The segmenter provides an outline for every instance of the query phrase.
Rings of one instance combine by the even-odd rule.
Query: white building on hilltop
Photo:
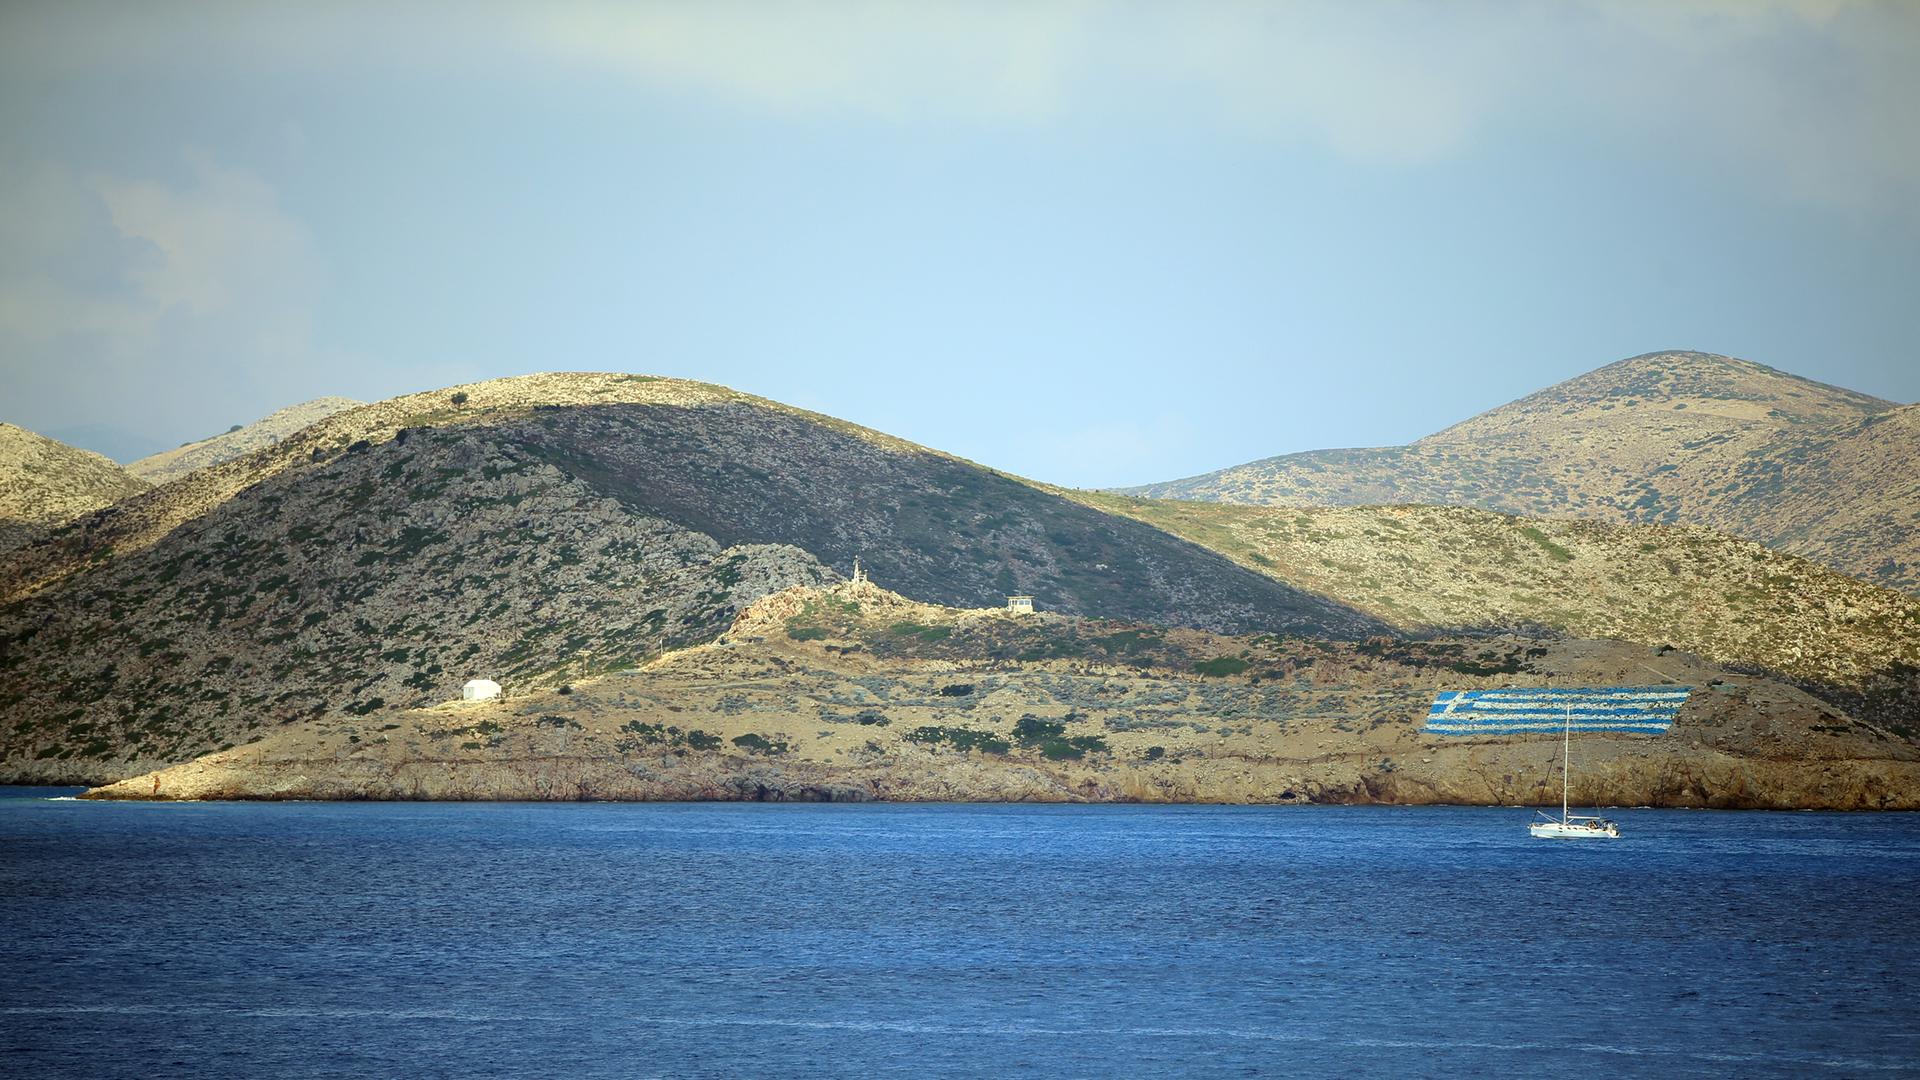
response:
[[[462,690],[462,701],[481,701],[494,699],[501,696],[502,689],[499,683],[489,679],[471,679],[464,684]]]
[[[1032,595],[1009,595],[1007,599],[1007,609],[1010,613],[1023,614],[1031,614],[1034,610]]]

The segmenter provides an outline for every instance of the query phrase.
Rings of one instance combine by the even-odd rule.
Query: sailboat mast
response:
[[[1571,702],[1566,705],[1565,723],[1563,729],[1563,808],[1562,819],[1563,823],[1568,819],[1568,790],[1570,779],[1570,740]]]

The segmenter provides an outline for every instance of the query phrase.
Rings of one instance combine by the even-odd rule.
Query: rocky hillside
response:
[[[1406,504],[1464,505],[1529,516],[1567,516],[1617,522],[1703,525],[1807,557],[1856,577],[1911,591],[1920,590],[1920,407],[1904,407],[1730,357],[1676,351],[1633,357],[1562,383],[1402,447],[1317,451],[1266,459],[1192,478],[1128,490],[1128,495],[1283,506]]]
[[[447,699],[469,676],[493,676],[517,691],[642,662],[656,651],[712,639],[750,602],[791,585],[827,582],[861,556],[876,578],[926,599],[982,607],[1026,591],[1054,610],[1223,629],[1363,636],[1383,629],[1378,621],[1246,569],[1202,547],[971,464],[839,422],[703,384],[612,375],[544,375],[486,383],[347,410],[240,458],[198,471],[71,524],[11,563],[10,600],[0,612],[0,775],[92,779],[183,760],[282,725],[325,716],[367,717]]]
[[[1789,686],[1728,671],[1693,655],[1617,643],[1511,636],[1341,642],[1266,635],[1241,636],[1042,614],[1029,616],[919,604],[866,584],[778,592],[748,609],[725,637],[628,670],[485,703],[452,703],[397,714],[328,717],[259,736],[251,743],[90,793],[99,798],[248,798],[735,799],[1555,803],[1561,742],[1554,735],[1465,738],[1428,735],[1420,727],[1434,690],[1499,682],[1520,686],[1644,683],[1649,662],[1695,690],[1667,735],[1581,735],[1574,748],[1575,802],[1636,805],[1864,809],[1920,808],[1920,753],[1913,735],[1853,721]]]
[[[344,410],[270,444],[81,516],[0,565],[0,779],[107,781],[242,747],[312,754],[338,731],[359,739],[454,696],[469,676],[498,678],[518,700],[656,665],[655,656],[697,653],[764,596],[838,581],[858,556],[876,580],[929,607],[921,616],[869,595],[860,602],[891,613],[883,635],[842,622],[827,592],[780,616],[788,641],[831,643],[833,654],[956,666],[1098,664],[1200,675],[1314,666],[1320,672],[1391,662],[1410,680],[1393,693],[1362,682],[1325,701],[1288,698],[1271,708],[1391,721],[1436,683],[1408,671],[1502,681],[1531,676],[1639,681],[1685,669],[1793,702],[1789,715],[1904,741],[1920,709],[1920,652],[1914,600],[1700,529],[1521,520],[1461,508],[1291,510],[1127,499],[1053,490],[855,426],[707,384],[621,375],[541,375],[476,384]],[[982,614],[1010,593],[1034,593],[1047,617],[1027,622]],[[1572,639],[1605,638],[1574,650],[1612,666],[1527,667]],[[1182,696],[1166,716],[1217,706],[1206,694]],[[737,628],[730,648],[774,640]]]
[[[230,460],[280,441],[295,432],[331,415],[364,404],[345,397],[324,397],[279,410],[251,424],[235,426],[226,432],[137,460],[125,466],[129,472],[153,484],[161,484],[191,472]]]
[[[85,451],[10,424],[0,423],[0,553],[22,546],[60,525],[147,488],[148,484],[101,455]]]

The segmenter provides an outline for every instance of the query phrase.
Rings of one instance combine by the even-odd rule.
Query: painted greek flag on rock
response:
[[[1518,688],[1438,692],[1429,711],[1425,731],[1436,734],[1469,736],[1561,731],[1564,726],[1576,732],[1625,732],[1659,734],[1667,732],[1692,687],[1654,686],[1648,687],[1564,688]]]

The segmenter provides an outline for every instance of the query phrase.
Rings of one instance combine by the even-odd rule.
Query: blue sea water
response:
[[[1620,811],[1626,838],[1612,843],[1531,841],[1525,811],[1503,809],[661,804],[103,804],[51,800],[17,789],[0,798],[0,1072],[20,1076],[152,1077],[884,1075],[1838,1077],[1920,1074],[1920,816]]]

